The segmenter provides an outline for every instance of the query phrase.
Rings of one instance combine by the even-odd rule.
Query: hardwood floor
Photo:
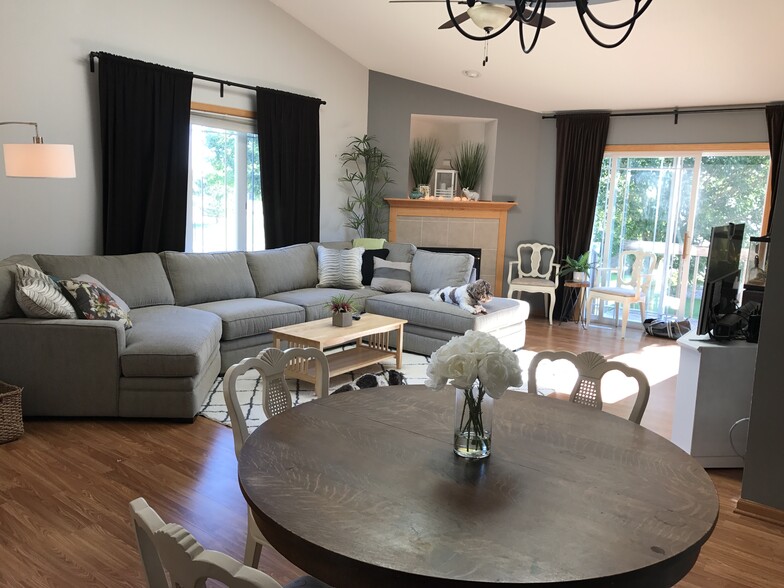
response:
[[[144,586],[128,513],[128,501],[143,495],[166,521],[178,522],[190,530],[207,548],[221,550],[241,560],[244,551],[246,508],[236,482],[236,466],[230,429],[199,417],[194,424],[124,420],[27,420],[25,435],[18,441],[0,446],[0,587]],[[690,574],[678,585],[685,587],[771,587],[784,585],[784,528],[732,513],[740,491],[741,470],[710,470],[710,475],[718,490],[721,506],[719,524]],[[630,328],[623,342],[612,329],[595,328],[585,331],[573,324],[550,327],[543,319],[530,319],[526,348],[535,351],[546,349],[591,350],[627,361],[642,369],[652,382],[651,399],[642,424],[668,438],[670,432],[679,347],[670,341],[648,337]],[[264,549],[259,567],[283,583],[301,573],[271,549]],[[624,413],[626,400],[606,407],[608,411]]]

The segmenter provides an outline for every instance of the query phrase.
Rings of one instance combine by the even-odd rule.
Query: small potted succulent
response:
[[[572,274],[572,280],[576,282],[587,282],[587,273],[595,264],[589,261],[590,251],[587,251],[575,259],[567,255],[562,264],[559,274],[561,277]]]
[[[324,305],[332,314],[332,325],[340,327],[346,327],[352,325],[353,315],[357,310],[353,300],[353,296],[348,296],[341,294],[332,297],[329,302]]]

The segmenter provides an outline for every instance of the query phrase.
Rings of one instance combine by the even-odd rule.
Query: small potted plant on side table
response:
[[[574,259],[567,255],[566,257],[562,262],[562,266],[560,270],[559,275],[563,277],[572,274],[572,281],[582,283],[588,282],[587,273],[595,264],[589,261],[590,251],[587,251],[575,259]]]
[[[353,300],[353,296],[348,296],[341,294],[332,297],[325,307],[332,312],[332,325],[340,327],[346,327],[352,325],[353,315],[357,310]]]

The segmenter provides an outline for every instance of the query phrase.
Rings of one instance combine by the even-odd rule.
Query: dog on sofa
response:
[[[487,310],[481,305],[492,300],[491,285],[485,280],[480,279],[472,283],[457,287],[446,287],[432,290],[429,295],[432,300],[441,301],[457,305],[462,309],[473,314],[487,314]]]

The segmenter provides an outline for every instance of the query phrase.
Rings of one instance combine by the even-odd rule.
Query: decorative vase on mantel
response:
[[[482,459],[490,456],[493,418],[493,399],[484,389],[477,380],[470,389],[455,388],[454,452],[459,456],[471,459]]]
[[[333,326],[340,327],[347,327],[351,325],[353,320],[352,314],[349,312],[335,312],[332,316],[332,322]]]

